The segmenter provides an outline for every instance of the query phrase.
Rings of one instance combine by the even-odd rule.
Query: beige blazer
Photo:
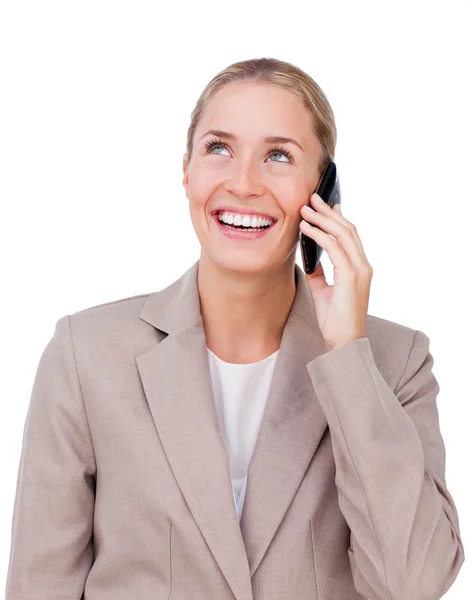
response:
[[[60,318],[39,362],[26,421],[12,522],[11,550],[6,589],[6,600],[358,600],[436,600],[451,587],[465,559],[457,513],[445,480],[445,450],[438,423],[437,394],[440,388],[433,374],[428,337],[422,332],[368,314],[366,337],[329,352],[318,327],[314,304],[301,267],[295,266],[297,292],[284,332],[264,416],[249,469],[244,510],[239,524],[231,483],[228,458],[218,427],[197,286],[198,260],[182,277],[163,290],[103,304]]]

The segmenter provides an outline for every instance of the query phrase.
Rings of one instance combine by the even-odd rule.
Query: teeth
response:
[[[249,227],[253,228],[258,227],[267,226],[272,224],[272,219],[265,219],[261,217],[246,215],[242,216],[238,213],[223,212],[218,214],[218,219],[223,222],[231,225]]]

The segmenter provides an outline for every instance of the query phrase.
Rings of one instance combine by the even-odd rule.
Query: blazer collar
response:
[[[199,262],[198,259],[181,277],[162,290],[149,294],[140,314],[140,318],[162,331],[168,334],[183,330],[193,325],[202,323],[200,300],[197,281]],[[308,326],[311,330],[316,344],[323,353],[328,350],[319,328],[311,292],[306,281],[304,272],[299,265],[295,262],[295,271],[296,293],[291,311],[306,321]]]
[[[327,427],[326,417],[317,399],[306,365],[328,350],[318,325],[312,297],[302,269],[295,263],[296,293],[284,331],[266,406],[249,469],[243,512],[239,523],[235,505],[227,453],[220,434],[213,392],[197,282],[199,260],[168,288],[149,294],[139,317],[165,334],[156,344],[135,358],[157,431],[180,489],[196,522],[225,578],[238,600],[252,599],[251,578],[260,564],[300,484]]]

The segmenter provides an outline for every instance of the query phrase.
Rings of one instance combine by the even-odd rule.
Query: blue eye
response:
[[[219,147],[227,148],[225,147],[227,147],[225,143],[210,140],[210,141],[205,144],[205,146],[208,154],[209,153],[213,150],[213,148],[220,146]]]
[[[293,162],[293,156],[289,151],[282,148],[274,147],[276,148],[273,148],[269,151],[270,153],[281,154],[285,155],[289,160],[291,162]],[[282,161],[274,161],[277,162],[284,162]]]
[[[227,144],[217,139],[211,139],[205,143],[206,152],[211,153],[214,148],[217,147],[228,148]],[[269,154],[275,153],[279,153],[284,155],[288,158],[289,162],[294,162],[294,158],[291,152],[281,147],[277,146],[269,149]],[[273,162],[286,162],[284,161],[270,161]]]

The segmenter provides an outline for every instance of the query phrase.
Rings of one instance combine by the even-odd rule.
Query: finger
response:
[[[327,216],[308,207],[303,207],[302,212],[303,217],[310,224],[312,223],[324,232],[333,236],[343,248],[349,259],[353,267],[359,270],[365,269],[366,265],[366,260],[362,249],[360,249],[356,238],[349,227],[338,221],[331,216]],[[331,209],[331,215],[335,212]]]
[[[334,239],[329,235],[316,226],[312,225],[305,220],[300,221],[300,230],[305,234],[317,242],[327,253],[334,267],[342,271],[346,272],[353,269],[354,267],[345,250],[338,240]],[[351,240],[351,250],[355,245],[354,240]]]
[[[320,203],[316,202],[317,193],[312,198],[312,203],[318,213],[328,215],[334,220],[342,224],[350,229],[360,252],[364,259],[365,263],[369,263],[365,254],[363,246],[355,226],[342,215],[339,203],[336,203],[332,209],[327,203],[323,202]]]

